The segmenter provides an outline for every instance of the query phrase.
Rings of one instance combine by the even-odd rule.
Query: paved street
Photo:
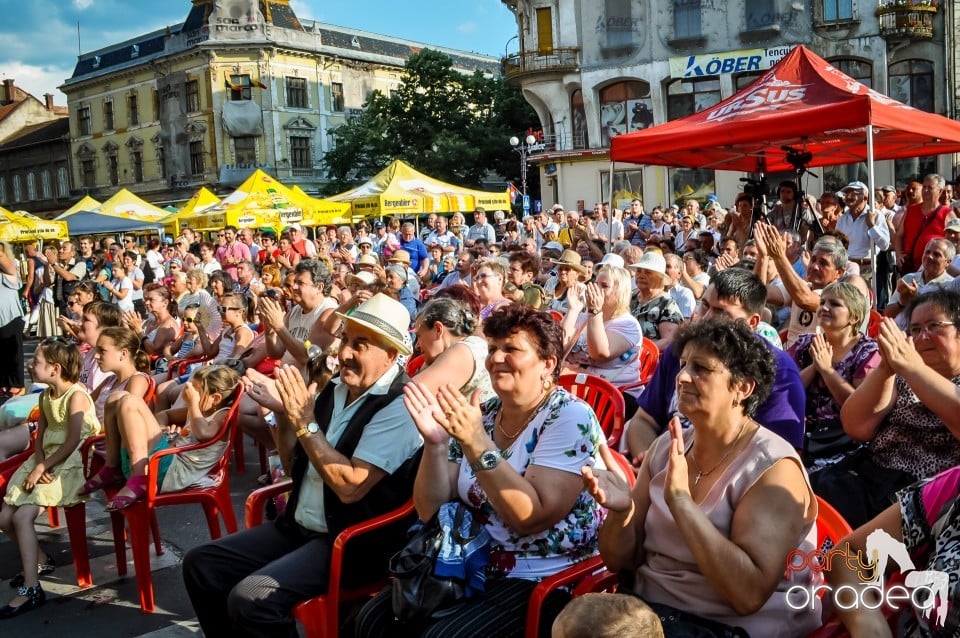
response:
[[[38,524],[41,546],[59,565],[55,572],[40,579],[49,599],[46,605],[19,618],[0,622],[0,635],[36,638],[61,638],[66,634],[73,636],[186,636],[199,634],[194,614],[182,584],[180,562],[184,552],[210,538],[200,505],[184,505],[159,508],[158,515],[164,554],[158,557],[151,552],[156,611],[151,615],[140,612],[131,552],[127,548],[128,570],[126,577],[117,576],[109,514],[104,511],[102,494],[87,503],[87,532],[94,586],[82,590],[77,587],[65,521],[61,510],[61,527],[55,530],[49,527],[46,513],[41,514]],[[231,470],[230,478],[234,510],[242,530],[244,498],[254,489],[258,468],[255,448],[248,438],[246,447],[246,473],[242,476]],[[7,582],[21,570],[18,553],[6,536],[0,535],[0,605],[13,594]],[[29,362],[36,340],[25,343],[26,358]]]

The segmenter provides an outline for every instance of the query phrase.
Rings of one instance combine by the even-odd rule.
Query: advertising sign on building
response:
[[[697,55],[671,57],[669,61],[671,78],[678,79],[688,79],[737,73],[744,73],[764,71],[770,68],[788,54],[793,47],[789,46],[781,46],[763,49],[753,49]]]

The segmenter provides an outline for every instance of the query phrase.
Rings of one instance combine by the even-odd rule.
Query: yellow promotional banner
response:
[[[479,206],[489,210],[510,210],[510,191],[492,192],[470,189],[449,184],[422,174],[403,162],[395,160],[389,166],[362,185],[329,198],[332,200],[351,204],[354,218],[365,218],[389,215],[416,215],[430,213],[469,212]]]
[[[15,242],[24,242],[36,240],[59,239],[65,239],[69,234],[66,222],[45,220],[29,215],[4,211],[0,216],[0,241]]]

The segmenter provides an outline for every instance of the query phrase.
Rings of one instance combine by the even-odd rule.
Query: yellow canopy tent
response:
[[[65,239],[68,235],[67,223],[60,221],[48,221],[26,213],[16,213],[0,208],[0,241],[15,242],[23,242],[35,240],[58,239]]]
[[[100,207],[101,203],[87,194],[83,198],[56,218],[58,220],[63,219],[75,213],[83,211],[94,211]]]
[[[444,213],[462,211],[470,211],[479,206],[492,210],[497,209],[510,210],[510,191],[490,192],[463,188],[449,184],[422,174],[400,160],[395,160],[381,172],[360,186],[329,198],[333,200],[352,204],[353,217],[367,218],[388,215],[414,215],[430,213]]]
[[[63,220],[81,212],[93,212],[114,217],[150,222],[156,222],[161,221],[170,216],[170,212],[153,205],[126,189],[122,189],[106,201],[94,207],[81,206],[81,204],[96,204],[96,200],[85,198],[56,218],[58,220]]]
[[[284,220],[286,224],[298,222],[310,226],[320,226],[334,224],[352,224],[350,213],[351,207],[349,203],[337,202],[321,198],[314,198],[305,193],[297,184],[289,189],[294,197],[295,204],[303,209],[303,216],[301,220],[289,218]]]
[[[205,187],[201,187],[179,210],[163,220],[166,228],[170,230],[174,234],[178,234],[181,224],[197,230],[196,225],[193,220],[202,211],[215,207],[221,203],[221,199]]]
[[[271,227],[278,231],[289,224],[298,223],[313,225],[343,222],[349,223],[348,211],[351,207],[347,204],[309,197],[301,190],[295,190],[287,187],[265,172],[258,169],[233,192],[216,205],[196,210],[196,215],[191,218],[191,223],[198,230],[210,230],[222,228],[227,224],[239,227]]]

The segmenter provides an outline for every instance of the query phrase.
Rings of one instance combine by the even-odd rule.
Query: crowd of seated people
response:
[[[634,617],[668,635],[805,635],[824,622],[819,605],[795,609],[787,598],[790,587],[816,585],[816,570],[784,570],[790,555],[815,551],[819,496],[857,529],[848,539],[851,547],[867,549],[874,528],[905,544],[915,562],[900,571],[948,569],[953,556],[944,544],[958,526],[956,466],[960,465],[960,295],[951,270],[960,234],[950,202],[939,202],[943,179],[932,174],[898,200],[882,188],[875,208],[859,181],[817,200],[799,197],[795,183],[783,182],[777,208],[753,225],[753,197],[741,193],[730,210],[694,199],[646,213],[638,199],[622,212],[599,202],[592,212],[554,209],[520,219],[485,214],[426,217],[422,228],[395,220],[308,232],[294,224],[279,234],[227,227],[213,238],[186,229],[170,244],[127,238],[123,253],[80,237],[81,251],[30,253],[31,264],[50,269],[58,318],[49,327],[76,342],[77,359],[44,350],[31,380],[47,385],[47,394],[12,397],[0,409],[0,456],[40,450],[1,510],[0,529],[19,536],[47,478],[71,484],[69,503],[116,485],[107,509],[121,510],[143,499],[148,458],[168,446],[208,440],[217,432],[241,378],[246,391],[238,409],[238,427],[280,458],[294,491],[278,521],[189,551],[182,571],[201,626],[208,635],[294,635],[293,605],[324,592],[332,540],[339,531],[412,500],[422,521],[461,502],[482,522],[490,541],[484,596],[468,599],[449,615],[398,624],[388,589],[359,605],[342,630],[354,635],[523,635],[528,601],[537,582],[593,555],[623,574],[618,593],[576,600],[577,613]],[[562,372],[598,376],[620,387],[638,384],[645,340],[660,351],[655,370],[629,408],[618,450],[610,450],[591,407],[555,383]],[[32,573],[51,562],[24,530],[22,587],[0,616],[17,615],[43,604],[42,587]],[[203,459],[174,459],[162,466],[164,491],[188,487],[225,448],[214,444]],[[103,468],[78,482],[72,454],[91,428],[106,433]],[[370,573],[382,573],[406,537],[395,530],[363,552]],[[97,428],[67,420],[55,428],[55,400],[87,396]],[[878,635],[883,617],[846,611],[839,616],[857,635]],[[539,625],[545,636],[570,593],[548,597]],[[553,626],[554,635],[575,635],[584,626],[567,611]],[[896,283],[875,261],[890,250],[903,268]],[[629,457],[637,483],[632,487],[612,452]],[[830,582],[853,584],[857,576],[834,567]],[[933,635],[930,618],[922,617],[911,635]],[[40,403],[42,419],[29,423],[24,412]],[[198,359],[190,369],[172,365],[184,357]],[[157,384],[156,411],[144,400]]]

